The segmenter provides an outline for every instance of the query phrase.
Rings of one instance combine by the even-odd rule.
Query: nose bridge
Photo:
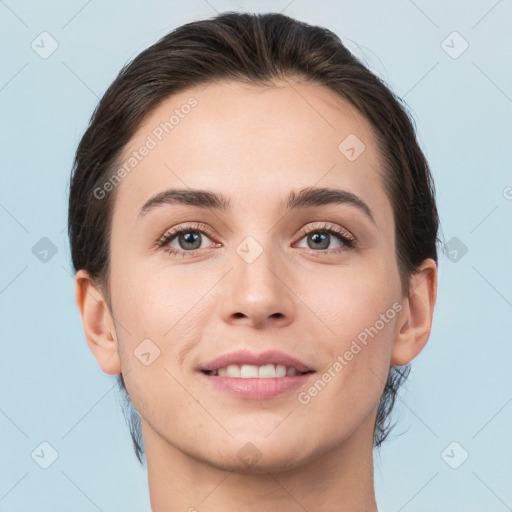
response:
[[[276,269],[280,266],[276,256],[276,250],[271,245],[271,237],[268,237],[262,244],[252,236],[248,236],[237,246],[236,250],[237,258],[235,258],[235,273],[238,279],[244,281],[247,286],[252,288],[254,293],[259,289],[273,288],[276,292]]]
[[[280,274],[283,265],[279,257],[279,251],[272,247],[272,237],[260,235],[261,242],[253,236],[247,236],[235,249],[233,256],[233,271],[225,292],[223,306],[223,315],[225,320],[231,321],[242,318],[255,325],[261,325],[273,319],[283,324],[291,321],[294,313],[292,293],[284,283],[285,279]]]

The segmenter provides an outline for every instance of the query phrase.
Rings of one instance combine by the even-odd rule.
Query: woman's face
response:
[[[117,187],[111,232],[111,301],[122,372],[129,395],[142,420],[145,443],[162,451],[175,449],[221,468],[247,468],[250,459],[261,469],[292,468],[333,449],[356,435],[371,447],[376,409],[388,374],[393,343],[400,329],[401,289],[396,259],[393,212],[382,182],[383,169],[370,125],[346,102],[321,85],[278,83],[272,88],[225,82],[187,90],[164,101],[144,122],[124,152],[122,162],[127,164]],[[230,363],[262,363],[242,368],[243,375],[260,375],[259,380],[206,374],[202,371],[214,359],[240,351],[254,355],[212,364],[224,368]],[[265,382],[264,375],[272,375],[272,362],[298,366],[280,356],[300,360],[311,373],[298,376],[274,377]],[[218,201],[193,200],[197,191],[223,197]],[[302,201],[304,190],[323,189]],[[256,358],[268,350],[281,353],[262,357]],[[165,238],[168,233],[183,229],[184,233]]]

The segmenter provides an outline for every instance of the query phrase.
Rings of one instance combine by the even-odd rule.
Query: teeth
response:
[[[211,375],[217,375],[222,377],[239,378],[279,378],[287,376],[292,376],[302,374],[293,367],[286,367],[285,365],[277,364],[279,365],[269,364],[261,366],[249,365],[244,365],[240,366],[236,364],[231,364],[226,367],[211,371]]]
[[[239,372],[239,376],[242,378],[257,378],[259,375],[259,371],[258,367],[251,365],[242,365]]]
[[[239,366],[237,365],[231,364],[233,365],[228,365],[226,374],[227,377],[236,378],[240,378],[241,376],[241,371]]]
[[[286,375],[286,366],[282,365],[276,365],[276,377],[285,377]]]
[[[276,370],[274,365],[272,364],[267,364],[269,365],[260,366],[258,369],[258,374],[259,378],[275,378],[276,376]]]

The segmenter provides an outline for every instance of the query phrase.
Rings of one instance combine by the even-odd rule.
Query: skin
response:
[[[410,295],[402,297],[395,251],[394,219],[391,204],[384,190],[381,162],[371,125],[345,101],[323,86],[283,81],[267,87],[225,82],[190,89],[167,99],[145,119],[125,151],[125,156],[140,147],[155,128],[193,95],[199,104],[118,185],[112,223],[110,285],[112,311],[108,310],[103,292],[82,269],[76,273],[76,296],[88,344],[102,370],[111,375],[123,373],[129,395],[141,417],[152,511],[329,511],[377,511],[373,483],[373,430],[379,401],[390,365],[406,365],[420,353],[429,338],[437,290],[437,266],[428,258],[412,277]],[[257,353],[273,348],[295,356],[322,375],[362,332],[397,302],[402,309],[307,405],[298,402],[298,395],[313,383],[266,400],[242,400],[204,384],[194,369],[221,354],[245,348]],[[170,188],[211,190],[229,196],[233,209],[225,212],[185,205],[165,205],[154,208],[139,219],[140,208],[151,196]],[[349,205],[335,204],[288,211],[280,206],[291,191],[309,187],[339,188],[357,195],[371,208],[375,225],[361,210]],[[210,228],[196,254],[191,256],[177,238],[170,244],[185,256],[170,255],[154,244],[171,228],[190,222],[202,222]],[[301,227],[312,232],[325,222],[345,229],[358,240],[356,248],[348,248],[333,234],[327,249],[310,248]],[[337,148],[349,134],[356,134],[367,148],[355,161],[349,161]],[[147,337],[160,349],[160,355],[147,367],[133,353]],[[249,235],[263,248],[260,256],[250,264],[235,251]],[[250,441],[261,457],[251,466],[236,454]]]

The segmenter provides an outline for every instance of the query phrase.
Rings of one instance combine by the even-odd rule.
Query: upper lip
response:
[[[280,351],[272,350],[266,351],[258,354],[245,350],[240,350],[234,352],[222,355],[208,362],[200,367],[200,370],[207,370],[211,371],[226,367],[231,364],[262,366],[269,364],[282,365],[295,368],[297,371],[302,372],[315,371],[301,361]]]

